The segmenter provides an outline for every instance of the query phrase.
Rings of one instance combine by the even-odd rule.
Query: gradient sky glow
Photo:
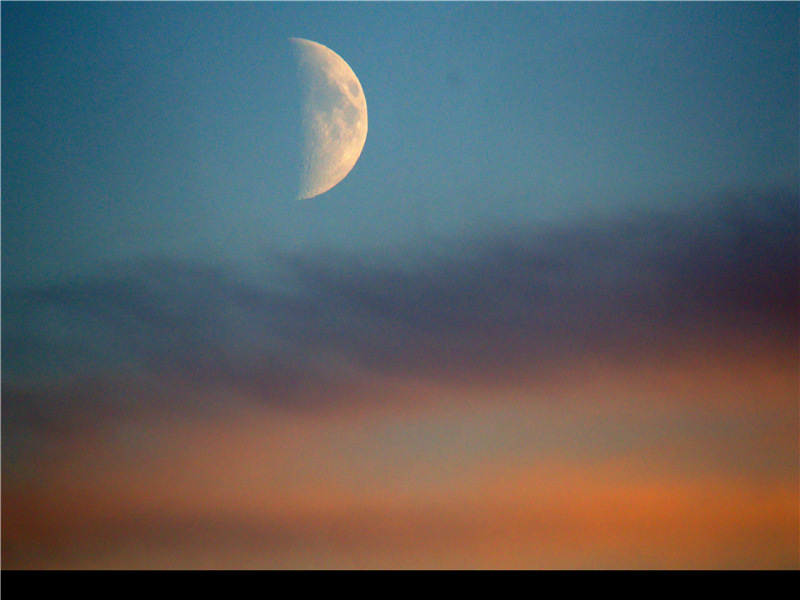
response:
[[[800,114],[799,3],[36,3],[2,3],[2,568],[799,568],[798,412]],[[299,148],[300,89],[289,40],[293,36],[325,44],[348,62],[364,87],[370,128],[360,160],[342,183],[312,200],[295,201]]]

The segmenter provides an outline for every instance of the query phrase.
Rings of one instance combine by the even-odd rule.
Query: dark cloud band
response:
[[[508,235],[453,243],[448,254],[424,263],[348,255],[272,257],[266,265],[282,274],[280,282],[246,279],[222,268],[160,259],[121,266],[107,277],[32,290],[5,292],[3,307],[3,381],[5,387],[31,382],[55,382],[129,369],[152,374],[216,380],[279,379],[286,384],[331,375],[331,360],[352,360],[382,372],[470,368],[497,363],[522,353],[532,357],[590,349],[612,352],[638,342],[656,343],[663,334],[692,327],[772,328],[787,339],[796,339],[798,327],[798,196],[790,194],[727,197],[697,211],[633,215],[613,222],[579,223],[569,227],[521,230]]]

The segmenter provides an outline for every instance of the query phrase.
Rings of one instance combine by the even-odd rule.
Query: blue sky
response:
[[[792,188],[797,182],[797,35],[796,4],[639,4],[337,3],[8,5],[4,10],[4,278],[7,284],[57,277],[112,261],[159,254],[252,263],[268,248],[301,252],[311,248],[411,246],[422,252],[433,242],[526,223],[544,222],[651,206],[684,204],[732,189]],[[287,193],[295,178],[297,88],[286,40],[293,35],[325,43],[347,60],[364,85],[371,125],[364,151],[353,173],[325,196],[300,204]]]

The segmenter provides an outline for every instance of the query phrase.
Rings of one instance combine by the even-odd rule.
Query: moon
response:
[[[341,57],[324,45],[306,39],[289,38],[296,52],[302,89],[302,143],[299,199],[309,199],[328,191],[345,178],[359,159],[366,140],[368,124],[366,100],[360,82],[351,68]]]

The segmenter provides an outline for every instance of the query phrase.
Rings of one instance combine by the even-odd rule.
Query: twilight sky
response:
[[[798,568],[798,416],[800,91],[798,3],[2,3],[2,567],[421,568]],[[363,84],[370,129],[360,159],[342,183],[312,200],[295,201],[301,97],[289,37],[322,42],[346,60]]]

